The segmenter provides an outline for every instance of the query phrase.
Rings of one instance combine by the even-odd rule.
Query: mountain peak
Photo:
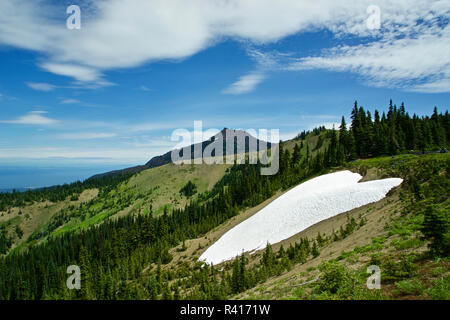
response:
[[[260,142],[266,143],[264,141],[260,140],[247,132],[243,130],[230,129],[225,126],[220,132],[215,135],[204,141],[199,143],[202,151],[210,144],[215,141],[218,136],[221,135],[224,143],[230,143],[234,144],[234,153],[238,154],[247,152],[250,145],[256,145],[259,151]],[[95,177],[99,176],[112,175],[131,172],[134,173],[142,171],[151,168],[162,166],[166,164],[172,163],[172,150],[166,153],[152,158],[144,165],[137,166],[94,176]],[[246,145],[240,147],[235,140],[236,137],[240,142],[243,137]],[[191,150],[194,150],[194,144],[184,148],[191,148]],[[227,150],[224,144],[223,154],[226,154]],[[270,143],[268,143],[268,147],[270,148]]]

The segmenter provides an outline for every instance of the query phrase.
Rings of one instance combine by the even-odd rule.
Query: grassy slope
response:
[[[382,298],[386,299],[397,298],[401,299],[414,298],[449,298],[449,261],[445,259],[435,261],[423,254],[427,251],[427,243],[421,239],[419,230],[420,216],[405,214],[404,187],[399,187],[388,194],[386,198],[376,203],[366,205],[323,221],[272,247],[276,253],[282,244],[285,249],[303,237],[315,239],[319,231],[323,237],[328,237],[328,241],[320,250],[320,256],[314,259],[310,257],[306,263],[293,265],[291,270],[280,275],[275,276],[247,291],[231,298],[236,299],[331,299],[342,298],[342,296],[326,294],[319,294],[315,291],[316,279],[321,277],[318,267],[327,261],[335,261],[346,268],[359,279],[358,285],[360,290],[356,290],[360,296],[354,296],[350,298],[369,299]],[[389,177],[402,176],[400,172],[406,169],[413,171],[420,165],[419,160],[434,159],[448,163],[450,155],[409,156],[385,157],[356,161],[341,168],[336,168],[331,171],[346,169],[361,173],[364,181]],[[176,271],[179,265],[195,265],[199,256],[228,230],[249,217],[282,194],[281,192],[257,207],[249,209],[208,233],[205,237],[187,241],[185,251],[176,248],[171,251],[174,258],[170,264],[166,267]],[[418,268],[414,274],[409,275],[404,279],[397,279],[383,284],[382,290],[369,291],[365,288],[366,270],[367,266],[373,264],[374,256],[381,256],[381,260],[392,261],[396,264],[406,256],[414,260],[413,265]],[[343,239],[332,241],[332,234],[346,225],[352,216],[359,223],[363,220],[365,224]],[[262,250],[252,255],[246,255],[248,259],[248,266],[258,264],[262,255]],[[217,266],[220,270],[226,263]]]
[[[239,299],[322,299],[334,299],[343,297],[327,293],[317,293],[316,280],[322,277],[318,267],[325,262],[333,261],[347,268],[349,272],[362,279],[359,284],[363,293],[355,298],[382,299],[450,299],[450,261],[446,259],[434,260],[427,255],[427,243],[421,239],[420,227],[421,217],[405,212],[404,194],[401,188],[397,188],[384,199],[374,204],[370,204],[321,222],[282,243],[285,248],[300,237],[316,238],[318,232],[329,236],[347,222],[347,216],[353,217],[358,221],[362,217],[368,220],[366,224],[344,239],[336,241],[330,240],[321,250],[321,255],[302,264],[295,265],[292,270],[282,275],[271,278],[264,283],[233,298]],[[395,168],[399,163],[413,171],[418,164],[416,156],[398,156],[393,159],[388,157],[357,161],[348,165],[349,169],[364,174],[364,181],[399,175]],[[367,266],[380,263],[382,280],[382,289],[373,291],[365,290],[365,279],[369,276],[366,272]],[[411,273],[402,278],[392,279],[392,272],[385,261],[391,261],[398,266],[409,257],[411,261]],[[448,163],[449,155],[424,156],[430,159],[439,159]],[[252,257],[252,263],[257,263],[258,257]],[[275,252],[279,249],[280,243],[274,246]],[[450,208],[447,200],[446,208]]]
[[[108,218],[115,218],[130,214],[148,214],[150,205],[152,206],[154,215],[160,215],[166,206],[169,208],[182,207],[190,200],[180,194],[179,190],[190,180],[196,184],[199,192],[203,192],[212,188],[215,183],[224,175],[228,166],[224,165],[211,166],[201,165],[195,165],[189,166],[169,164],[163,166],[146,170],[141,172],[119,185],[105,196],[93,204],[93,209],[96,210],[96,214],[84,220],[78,219],[74,219],[54,232],[55,234],[87,228],[93,225],[100,223]]]
[[[364,278],[367,265],[372,261],[374,254],[390,254],[395,257],[413,252],[420,254],[426,250],[426,243],[420,239],[417,229],[418,223],[414,218],[400,214],[404,208],[400,190],[396,190],[386,198],[374,204],[370,204],[321,222],[273,247],[276,252],[282,244],[285,248],[302,237],[315,238],[318,232],[327,237],[347,223],[347,216],[353,217],[359,222],[363,216],[367,220],[366,224],[342,240],[330,241],[320,249],[321,253],[318,258],[310,259],[304,264],[293,265],[290,271],[268,279],[269,280],[233,298],[281,299],[302,298],[331,298],[327,296],[313,295],[315,283],[303,285],[321,275],[318,268],[322,263],[333,259]],[[225,174],[227,166],[214,165],[178,166],[172,164],[141,172],[111,191],[105,198],[98,199],[96,191],[86,191],[77,202],[43,203],[21,208],[22,214],[18,215],[18,207],[0,217],[0,223],[10,222],[10,233],[17,223],[23,228],[24,234],[21,241],[16,242],[15,246],[25,239],[35,230],[44,226],[58,211],[71,205],[76,207],[91,200],[91,209],[96,213],[83,220],[74,218],[54,232],[55,234],[87,227],[101,222],[106,218],[135,213],[147,213],[150,203],[158,215],[166,204],[172,207],[183,207],[189,200],[179,194],[181,188],[189,179],[196,184],[200,193],[209,189]],[[433,284],[440,281],[443,292],[449,294],[448,281],[449,265],[447,260],[436,261],[423,259],[415,263],[420,267],[417,275],[412,278],[383,285],[383,290],[370,293],[369,298],[383,297],[387,298],[428,297],[443,296],[435,292]],[[258,211],[281,194],[281,192],[257,207],[249,209],[209,233],[206,237],[187,241],[187,250],[181,252],[178,247],[170,251],[174,257],[170,264],[164,267],[177,271],[179,265],[185,263],[193,266],[202,252],[229,229]],[[432,159],[448,159],[449,155],[429,155],[427,156],[398,156],[394,159],[387,157],[356,161],[343,168],[335,168],[334,170],[349,169],[362,174],[365,181],[399,175],[396,166],[416,168],[418,159],[425,157]],[[311,134],[306,141],[313,153],[319,137]],[[259,263],[261,252],[248,256],[250,265]],[[118,202],[125,197],[130,198],[123,209],[117,210]],[[297,140],[286,142],[285,147],[292,150],[295,143],[301,143]],[[327,145],[326,139],[320,151]],[[307,152],[305,147],[301,153]]]
[[[11,249],[20,249],[27,246],[26,240],[32,233],[48,230],[50,224],[64,211],[71,215],[70,219],[56,229],[50,230],[51,234],[56,235],[89,227],[102,222],[106,219],[130,214],[139,213],[145,214],[149,212],[150,205],[152,205],[154,214],[159,215],[163,210],[164,206],[173,207],[183,207],[190,200],[180,194],[179,190],[190,180],[196,184],[198,193],[210,190],[214,185],[224,174],[229,165],[216,165],[212,166],[202,165],[177,165],[169,164],[164,166],[143,171],[120,184],[106,195],[100,196],[97,190],[85,190],[77,201],[67,200],[55,203],[47,202],[37,203],[20,208],[13,208],[7,212],[0,212],[0,223],[7,225],[8,235],[13,236],[13,245]],[[23,236],[19,239],[14,230],[18,225],[23,231]],[[83,205],[85,216],[78,214],[81,203]],[[34,240],[30,243],[40,242],[44,239],[38,241]]]
[[[129,191],[146,197],[146,201],[142,203],[144,213],[148,213],[148,207],[151,203],[156,213],[160,213],[162,208],[167,205],[173,208],[179,208],[184,207],[189,200],[191,200],[180,194],[180,190],[188,181],[192,181],[197,187],[197,194],[210,190],[219,179],[224,175],[226,170],[231,165],[179,165],[169,164],[164,166],[152,169],[146,170],[132,177],[128,182],[125,187]]]
[[[70,231],[74,231],[100,223],[106,219],[137,213],[147,214],[151,205],[155,215],[161,214],[166,206],[168,209],[184,207],[189,200],[178,192],[189,180],[196,184],[198,194],[211,189],[217,181],[221,179],[230,165],[179,165],[169,164],[163,166],[146,170],[135,175],[127,181],[120,184],[103,198],[99,198],[97,190],[86,190],[80,197],[79,201],[71,201],[67,200],[55,203],[48,202],[36,203],[20,208],[13,208],[7,212],[0,212],[0,223],[8,224],[8,234],[14,237],[13,248],[17,247],[22,248],[26,239],[34,232],[46,230],[50,222],[62,211],[74,212],[79,209],[81,204],[89,205],[88,214],[82,218],[75,215],[51,233],[55,235]],[[326,131],[316,135],[310,133],[304,141],[305,145],[301,153],[306,156],[306,144],[310,146],[311,154],[321,151],[330,143],[326,138]],[[300,138],[285,142],[285,148],[292,152],[295,144],[300,144]],[[14,230],[17,225],[25,232],[20,239],[16,236]],[[323,145],[316,149],[317,143],[320,138],[324,141]]]
[[[326,130],[316,135],[313,133],[309,133],[306,137],[306,139],[301,139],[300,137],[290,140],[286,141],[284,146],[292,152],[294,148],[295,144],[300,145],[303,140],[304,148],[300,151],[301,155],[306,156],[306,148],[309,144],[310,151],[313,156],[319,151],[323,151],[329,146],[330,140],[326,137],[330,131]],[[322,140],[321,146],[318,147],[319,140]]]
[[[307,146],[309,146],[311,156],[315,156],[319,152],[324,152],[330,144],[329,133],[332,131],[328,130],[321,132],[317,134],[311,133],[308,134],[304,140],[299,137],[295,138],[284,142],[284,148],[288,150],[292,153],[296,144],[300,147],[303,141],[303,147],[300,151],[300,155],[303,157],[306,157],[307,151]]]
[[[82,203],[86,203],[98,196],[98,190],[93,189],[83,191],[78,200],[74,201],[67,199],[64,201],[53,203],[49,201],[38,203],[34,203],[21,208],[12,208],[5,212],[0,212],[0,224],[4,224],[8,225],[7,229],[9,234],[14,236],[14,242],[11,249],[20,248],[25,240],[36,230],[44,226],[53,216],[64,208],[68,208],[70,206],[78,207]],[[15,234],[14,230],[18,225],[23,232],[23,236],[20,238]]]

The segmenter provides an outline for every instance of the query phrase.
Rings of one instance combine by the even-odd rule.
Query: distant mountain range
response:
[[[0,193],[9,193],[14,191],[14,190],[18,192],[25,192],[25,191],[37,189],[38,188],[0,188]]]
[[[176,152],[181,156],[183,155],[183,151],[191,147],[191,159],[197,159],[203,155],[205,148],[222,136],[223,142],[223,155],[242,154],[248,152],[251,146],[257,146],[257,151],[272,147],[270,143],[256,138],[250,134],[242,130],[236,130],[225,128],[222,131],[203,142],[191,145],[181,149],[173,150]],[[162,166],[167,164],[172,163],[172,150],[162,155],[153,157],[146,164],[108,172],[92,176],[88,179],[94,179],[103,177],[109,175],[115,175],[133,173],[137,173],[145,170]],[[233,143],[233,154],[228,154],[226,146]],[[202,150],[201,154],[196,154],[195,150]],[[241,141],[245,141],[245,146],[238,142]],[[214,151],[212,156],[215,156]]]

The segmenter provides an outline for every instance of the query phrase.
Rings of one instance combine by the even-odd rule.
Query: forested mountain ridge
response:
[[[319,129],[310,133],[302,132],[297,139],[280,144],[280,170],[276,176],[259,176],[259,165],[233,165],[209,190],[205,189],[182,208],[165,207],[158,215],[150,205],[145,212],[124,215],[83,229],[72,230],[47,237],[45,241],[32,244],[25,250],[15,252],[1,259],[0,298],[5,299],[83,298],[92,299],[221,298],[232,297],[261,284],[271,277],[287,272],[291,267],[305,263],[313,259],[322,259],[320,252],[327,246],[342,241],[364,225],[364,219],[350,220],[342,225],[342,231],[313,238],[302,238],[286,250],[278,248],[277,253],[269,246],[261,257],[245,255],[226,265],[221,272],[214,268],[201,268],[194,260],[204,248],[200,242],[197,248],[191,247],[195,242],[240,213],[309,178],[333,170],[348,168],[365,174],[372,169],[380,170],[379,174],[387,176],[399,176],[405,179],[398,210],[410,210],[396,222],[409,226],[413,220],[412,234],[423,233],[424,240],[412,244],[421,247],[431,244],[430,256],[448,257],[448,198],[449,186],[448,171],[449,155],[413,155],[424,151],[449,148],[449,113],[438,114],[436,108],[431,117],[409,116],[402,105],[399,109],[391,103],[386,115],[375,112],[373,121],[370,113],[355,103],[349,130],[343,121],[339,131]],[[77,263],[83,271],[82,287],[81,291],[69,291],[65,286],[66,266]],[[337,272],[345,276],[342,286],[359,285],[351,274],[334,263],[321,267],[319,277]],[[304,292],[312,296],[319,294],[338,295],[342,298],[356,298],[336,288],[329,289],[323,279],[317,292]],[[140,199],[121,199],[121,192],[114,192],[118,200],[107,206],[121,205],[121,200],[134,202]],[[410,155],[396,159],[389,157],[370,159],[375,156],[394,155],[406,152]],[[392,267],[394,280],[403,281],[409,277],[399,277],[395,272],[403,272]],[[127,180],[110,189],[126,188]],[[316,147],[311,147],[310,141],[315,136]],[[184,259],[179,258],[188,253],[192,255]],[[433,228],[438,220],[440,229]],[[95,214],[89,218],[95,219],[99,215]],[[175,258],[179,264],[170,263]],[[355,161],[358,157],[368,159]]]

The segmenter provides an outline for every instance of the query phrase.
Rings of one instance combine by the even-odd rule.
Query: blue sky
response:
[[[257,1],[138,1],[17,1],[3,0],[0,5],[0,164],[109,164],[118,166],[140,164],[171,149],[177,143],[170,140],[172,131],[179,128],[193,129],[193,120],[202,120],[205,128],[279,129],[282,139],[291,138],[302,130],[324,125],[330,127],[344,115],[348,118],[354,99],[367,108],[385,110],[391,97],[397,105],[404,101],[410,113],[430,114],[434,106],[447,111],[450,94],[450,28],[448,24],[450,5],[449,1],[345,1]],[[81,10],[81,30],[69,30],[66,26],[66,6],[77,3]],[[375,16],[366,9],[374,3],[380,11],[380,29],[368,29],[367,19]]]

